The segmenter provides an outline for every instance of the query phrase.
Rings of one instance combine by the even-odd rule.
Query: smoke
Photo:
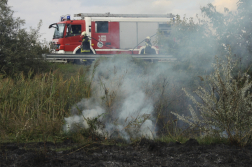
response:
[[[161,119],[158,115],[166,116],[163,122],[173,118],[168,114],[172,111],[182,114],[189,115],[188,105],[193,103],[182,94],[181,88],[185,87],[190,94],[200,86],[208,85],[204,82],[204,76],[209,75],[213,70],[212,65],[215,55],[224,57],[228,52],[228,46],[231,46],[233,52],[239,56],[248,55],[251,42],[245,35],[250,35],[250,31],[246,26],[251,22],[247,20],[241,21],[241,16],[229,13],[231,15],[218,13],[213,6],[209,5],[202,8],[202,12],[210,21],[194,20],[178,18],[172,23],[170,35],[166,37],[162,35],[158,37],[160,49],[165,54],[171,54],[180,61],[169,64],[153,64],[135,61],[130,57],[125,56],[115,57],[111,59],[102,60],[97,67],[93,64],[90,75],[92,79],[92,98],[88,99],[84,99],[72,108],[72,117],[65,118],[66,124],[63,129],[68,132],[74,130],[75,124],[77,124],[83,128],[88,128],[89,126],[84,118],[95,118],[100,116],[98,120],[104,124],[104,129],[98,129],[97,133],[104,134],[104,130],[108,137],[121,137],[129,141],[132,138],[144,137],[155,138],[160,127],[167,124],[162,124]],[[243,22],[246,28],[243,32],[239,27]],[[180,128],[184,123],[178,122]],[[165,87],[166,81],[168,86]],[[200,101],[196,96],[196,99]]]
[[[94,103],[89,99],[83,99],[81,102],[77,103],[77,105],[71,109],[73,116],[66,118],[65,119],[66,124],[63,126],[63,130],[66,132],[73,131],[77,129],[75,128],[89,128],[89,126],[86,120],[84,120],[88,118],[92,119],[95,118],[104,113],[104,111],[101,107],[97,105],[95,107],[95,103]],[[78,115],[79,111],[82,114]],[[90,109],[87,108],[89,105]],[[86,109],[83,109],[84,107]],[[98,119],[101,120],[101,118]],[[83,110],[81,111],[82,108]]]
[[[85,128],[89,128],[89,127],[85,119],[89,118],[93,119],[99,116],[98,120],[102,122],[105,126],[102,132],[100,128],[97,132],[101,134],[107,133],[107,137],[117,137],[119,136],[127,140],[131,138],[145,137],[152,138],[156,137],[156,131],[155,123],[156,119],[154,115],[154,104],[158,96],[158,91],[153,91],[153,84],[160,81],[157,79],[169,68],[161,66],[158,68],[154,66],[151,71],[146,65],[145,62],[138,63],[131,58],[131,56],[123,56],[119,57],[115,57],[111,59],[101,60],[100,64],[96,67],[95,63],[93,63],[90,76],[92,77],[93,72],[92,91],[92,98],[88,99],[84,99],[75,105],[71,110],[72,116],[65,119],[64,132],[74,131],[77,123],[78,127]]]

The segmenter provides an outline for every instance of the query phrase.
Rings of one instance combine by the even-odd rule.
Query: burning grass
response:
[[[69,140],[80,143],[85,142],[99,142],[106,143],[109,141],[127,143],[137,141],[144,137],[163,142],[184,142],[190,138],[196,138],[200,144],[223,143],[233,142],[220,136],[219,133],[201,136],[201,134],[207,134],[197,127],[191,128],[187,127],[170,112],[175,111],[179,114],[188,114],[187,110],[188,100],[181,89],[183,81],[183,75],[169,71],[171,68],[157,66],[149,63],[139,62],[124,57],[123,59],[101,60],[96,61],[92,66],[83,67],[70,65],[64,66],[60,65],[58,70],[43,74],[36,75],[32,77],[32,71],[26,79],[21,72],[15,79],[5,78],[0,79],[0,130],[2,142],[14,142],[51,141],[55,143],[61,141]]]

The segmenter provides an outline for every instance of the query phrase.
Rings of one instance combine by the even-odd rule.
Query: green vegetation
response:
[[[54,140],[58,140],[58,135],[62,130],[62,126],[64,123],[64,117],[70,116],[69,110],[75,103],[85,97],[87,98],[91,96],[90,84],[86,77],[86,71],[89,68],[81,68],[73,66],[75,70],[75,75],[70,75],[72,76],[64,80],[65,75],[61,72],[57,70],[42,74],[37,74],[32,77],[32,72],[29,73],[27,79],[22,72],[15,78],[4,78],[0,79],[0,120],[1,118],[0,124],[1,140],[4,140],[10,137],[16,140],[20,140],[31,141],[39,139],[46,139],[49,137]]]
[[[16,78],[2,78],[0,81],[0,95],[1,99],[0,104],[0,113],[1,122],[0,127],[1,137],[1,141],[27,142],[36,141],[48,141],[59,142],[68,139],[81,143],[92,142],[97,142],[112,143],[106,140],[107,136],[99,134],[97,130],[104,126],[97,116],[95,119],[83,118],[87,120],[88,128],[84,128],[75,124],[78,128],[77,131],[67,133],[63,131],[64,118],[71,116],[70,109],[83,98],[87,99],[97,95],[93,94],[97,88],[92,76],[95,72],[96,68],[92,68],[83,66],[71,65],[63,66],[59,64],[57,70],[42,74],[37,74],[31,79],[32,72],[31,71],[26,79],[21,72]],[[159,82],[153,85],[151,90],[146,89],[148,96],[153,96],[152,92],[160,92],[156,101],[154,110],[156,119],[155,122],[160,131],[154,139],[158,141],[169,142],[179,142],[183,143],[190,138],[197,138],[200,144],[223,143],[227,143],[245,145],[249,143],[249,137],[251,134],[250,125],[250,97],[246,92],[250,87],[251,83],[248,79],[245,74],[237,80],[233,79],[231,74],[234,67],[229,56],[227,62],[217,63],[214,73],[204,79],[205,85],[210,85],[210,89],[199,88],[196,92],[200,97],[202,101],[197,102],[194,97],[185,92],[193,101],[201,111],[200,120],[192,107],[189,107],[193,117],[184,117],[174,113],[178,118],[186,121],[190,126],[186,129],[177,125],[178,120],[171,116],[167,123],[167,110],[172,111],[171,109],[174,105],[179,104],[186,103],[187,99],[183,98],[179,103],[170,99],[170,97],[174,97],[177,92],[175,87],[167,92],[165,80],[159,80]],[[111,92],[104,91],[105,96],[102,101],[107,110],[105,115],[109,115],[118,100],[116,91],[110,90]],[[140,115],[124,126],[130,133],[132,129],[139,131],[141,126],[148,118]],[[221,133],[228,130],[228,138],[221,137]],[[100,62],[99,60],[95,62],[93,67],[98,67]],[[132,134],[132,142],[136,141],[141,138],[134,138],[134,134]],[[115,134],[120,138],[120,133]],[[212,126],[217,127],[212,130]],[[240,91],[242,95],[238,96]]]
[[[252,87],[252,83],[249,76],[246,72],[241,74],[235,79],[233,75],[234,70],[238,63],[232,59],[231,54],[227,56],[227,62],[220,62],[217,58],[217,62],[214,65],[214,72],[210,75],[205,78],[206,83],[204,87],[199,86],[195,92],[199,100],[196,100],[196,98],[187,92],[185,88],[182,88],[186,94],[192,101],[195,106],[200,112],[200,119],[197,115],[193,107],[189,104],[189,109],[191,113],[192,117],[188,117],[182,116],[176,113],[172,113],[180,119],[184,121],[189,124],[192,129],[198,128],[202,133],[204,133],[209,136],[214,135],[223,136],[224,131],[225,132],[230,143],[234,144],[245,145],[250,142],[250,136],[252,135],[251,108],[251,96],[250,91]]]
[[[38,27],[35,29],[31,29],[30,32],[21,27],[24,25],[25,21],[18,18],[13,18],[13,12],[7,4],[8,0],[1,0],[0,3],[0,46],[0,75],[7,76],[15,77],[16,74],[22,71],[25,76],[27,76],[31,68],[34,74],[45,71],[48,71],[49,66],[42,58],[42,53],[48,53],[49,49],[44,40],[43,42],[39,41],[40,36],[39,31],[42,24],[42,20],[38,23]]]
[[[7,0],[2,0],[0,4],[1,11],[0,16],[0,70],[0,142],[18,142],[47,141],[60,142],[69,139],[79,143],[103,142],[103,144],[110,144],[120,140],[126,143],[122,130],[130,134],[126,141],[136,142],[141,138],[147,136],[141,136],[141,126],[150,119],[154,124],[154,129],[148,130],[154,140],[166,142],[179,142],[183,143],[190,138],[196,138],[200,144],[223,143],[233,144],[244,146],[251,144],[251,83],[251,73],[249,68],[251,61],[251,29],[238,18],[247,18],[246,22],[251,21],[249,8],[251,4],[244,5],[246,1],[239,0],[238,14],[234,14],[225,9],[226,14],[218,13],[211,4],[201,9],[210,22],[200,19],[196,22],[192,19],[181,18],[177,15],[172,23],[172,33],[168,38],[162,35],[158,36],[158,44],[166,44],[161,47],[162,52],[171,54],[177,57],[179,61],[162,68],[168,71],[158,73],[161,75],[152,74],[154,68],[160,68],[150,63],[137,60],[127,60],[127,56],[113,59],[114,62],[119,61],[123,62],[109,71],[109,67],[105,65],[107,59],[96,60],[91,66],[80,66],[69,64],[50,64],[42,60],[40,55],[49,51],[39,40],[39,33],[40,21],[38,29],[28,32],[20,27],[24,24],[23,20],[12,18],[12,12],[7,5]],[[130,115],[120,121],[116,112],[122,106],[128,92],[120,90],[123,86],[131,86],[130,91],[137,88],[143,90],[145,105],[152,104],[153,108],[152,114]],[[74,124],[73,130],[69,132],[63,130],[67,117],[81,115],[82,110],[91,109],[91,105],[87,107],[79,104],[83,99],[93,101],[104,110],[103,114],[98,113],[94,119],[82,117],[86,122],[87,128],[80,122]],[[115,129],[113,133],[108,135],[103,119],[109,125],[122,126],[121,130]],[[131,85],[123,85],[127,75],[133,75],[135,83]],[[118,73],[124,64],[130,63],[131,70]],[[211,65],[214,59],[215,54],[218,58],[213,69]],[[102,71],[96,70],[104,64]],[[156,76],[156,80],[150,80],[152,76]],[[141,106],[137,109],[142,110],[146,106]],[[225,131],[228,137],[222,136]],[[189,123],[184,125],[182,121]]]

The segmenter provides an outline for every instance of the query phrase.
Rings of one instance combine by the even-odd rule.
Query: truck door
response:
[[[79,24],[69,24],[67,25],[66,26],[65,44],[65,51],[68,52],[73,52],[73,51],[77,46],[81,45],[82,39],[81,35],[80,37],[82,31],[83,25]]]
[[[106,54],[107,51],[105,50],[112,49],[119,49],[120,44],[119,43],[119,23],[117,22],[115,22],[101,21],[91,22],[91,27],[92,40],[93,48],[96,49],[100,54],[102,53],[98,51],[100,50],[104,53],[102,54]]]

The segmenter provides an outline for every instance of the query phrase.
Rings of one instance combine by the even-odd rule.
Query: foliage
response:
[[[196,88],[199,80],[198,76],[202,76],[210,73],[212,69],[210,64],[214,61],[214,57],[209,55],[214,55],[216,52],[216,39],[212,36],[211,31],[207,25],[197,16],[197,19],[183,17],[182,19],[178,14],[175,19],[170,21],[171,27],[170,35],[166,36],[161,34],[158,37],[158,42],[159,46],[164,45],[160,48],[160,52],[170,54],[178,59],[178,61],[173,63],[172,68],[173,66],[173,71],[179,73],[176,75],[182,75],[176,79],[182,86],[189,86],[191,90]]]
[[[251,27],[252,15],[252,2],[248,0],[239,0],[238,3],[238,12],[239,16],[238,17],[240,32],[241,36],[245,39],[246,43],[243,43],[251,56],[252,52],[252,31]]]
[[[18,18],[13,18],[13,12],[7,4],[8,0],[2,0],[0,3],[0,62],[0,73],[7,76],[13,76],[17,73],[22,72],[27,76],[29,71],[32,70],[36,73],[47,69],[47,63],[43,61],[42,56],[43,53],[46,53],[50,50],[45,46],[45,42],[40,42],[39,39],[40,35],[39,34],[39,30],[42,24],[42,21],[39,22],[37,29],[32,29],[28,33],[24,28],[20,28],[25,24],[25,21]]]
[[[214,43],[210,33],[209,27],[202,23],[198,16],[196,22],[193,18],[189,18],[183,17],[183,19],[178,15],[176,15],[175,19],[170,21],[171,28],[170,33],[169,35],[165,36],[161,34],[158,36],[159,38],[158,44],[161,45],[165,44],[161,50],[163,49],[163,52],[168,53],[181,59],[187,59],[192,58],[195,54],[198,55],[203,56],[204,53],[212,53],[212,51],[214,47]]]
[[[113,70],[109,71],[107,65],[98,74],[99,78],[97,80],[96,71],[101,62],[97,61],[91,66],[92,70],[87,74],[88,69],[79,68],[78,72],[72,69],[72,65],[57,65],[61,68],[52,72],[41,74],[36,73],[46,69],[47,64],[40,60],[40,55],[48,51],[47,47],[43,47],[43,43],[39,41],[39,34],[40,22],[37,29],[32,29],[30,33],[20,27],[24,24],[24,20],[13,18],[11,9],[7,5],[7,0],[2,0],[0,4],[1,9],[0,16],[0,65],[1,71],[6,77],[0,79],[0,133],[1,139],[14,135],[15,140],[23,140],[30,141],[36,138],[46,140],[50,137],[54,140],[61,138],[76,137],[75,134],[61,134],[64,117],[70,116],[70,108],[83,98],[95,98],[100,100],[100,104],[105,111],[104,120],[121,128],[113,129],[111,136],[122,137],[125,130],[131,138],[141,133],[141,127],[147,120],[152,120],[159,131],[158,135],[162,135],[163,141],[183,141],[188,137],[193,137],[195,129],[208,134],[202,139],[209,143],[213,141],[223,141],[219,137],[219,133],[226,132],[230,142],[242,145],[248,144],[251,133],[250,112],[251,107],[249,90],[252,85],[245,72],[242,76],[234,74],[235,62],[230,58],[231,54],[227,57],[228,63],[217,61],[214,72],[205,79],[203,77],[211,72],[210,64],[215,54],[222,55],[228,51],[227,46],[231,46],[233,52],[240,56],[249,55],[251,46],[251,28],[246,20],[251,20],[250,1],[240,0],[238,4],[238,13],[233,13],[225,9],[226,13],[222,14],[216,11],[215,7],[211,4],[201,9],[203,14],[206,18],[202,20],[197,17],[197,21],[191,18],[181,18],[178,14],[175,20],[171,20],[171,32],[169,36],[158,34],[158,43],[161,53],[174,55],[180,61],[172,64],[173,68],[166,71],[166,73],[172,71],[168,78],[161,76],[154,82],[150,81],[142,82],[141,87],[146,95],[144,107],[150,100],[154,103],[153,114],[129,115],[125,120],[118,120],[118,114],[114,113],[122,105],[125,98],[119,90],[125,77],[130,71],[116,75],[118,67],[114,66]],[[79,135],[81,139],[90,137],[94,140],[101,137],[99,131],[105,127],[99,116],[94,118],[83,118],[90,127],[86,129],[80,128]],[[140,78],[144,79],[155,65],[134,59],[131,63],[141,67],[135,70],[138,75],[133,77],[136,81]],[[190,98],[197,107],[188,106],[193,118],[182,115],[188,102],[181,93],[181,86],[188,88],[183,90]],[[175,115],[191,125],[193,131],[180,129],[180,122],[174,119]],[[187,91],[195,89],[196,85],[200,87],[195,92],[198,97],[193,96]],[[169,114],[171,110],[179,110],[174,115]],[[135,88],[138,84],[132,84],[130,88]],[[113,77],[109,77],[110,72],[114,73]],[[195,113],[200,110],[200,117]],[[221,61],[226,58],[220,57]],[[211,138],[214,133],[215,139]]]
[[[251,35],[252,31],[251,26],[252,17],[251,16],[252,2],[245,0],[239,0],[237,4],[238,9],[237,12],[232,12],[225,8],[224,11],[226,13],[221,13],[216,10],[216,7],[209,3],[206,7],[202,7],[201,10],[203,14],[206,18],[205,20],[205,24],[212,28],[212,33],[217,39],[216,43],[220,47],[217,54],[220,53],[219,55],[225,55],[222,53],[228,53],[228,48],[231,47],[232,52],[242,58],[243,64],[248,65],[251,61],[251,50],[252,46]]]
[[[251,15],[252,3],[247,0],[240,0],[237,4],[238,9],[237,12],[232,12],[225,8],[223,13],[217,11],[215,6],[211,3],[201,8],[202,16],[196,15],[196,19],[183,17],[182,20],[179,14],[167,24],[171,24],[171,30],[169,35],[160,34],[158,37],[158,43],[161,53],[173,55],[180,60],[184,60],[175,66],[175,70],[189,71],[198,75],[204,75],[201,73],[205,70],[209,71],[210,67],[207,62],[211,63],[214,59],[214,55],[222,56],[228,54],[228,48],[231,47],[231,51],[236,55],[242,59],[242,67],[247,68],[251,61],[251,51],[252,45],[251,32],[252,34],[251,23],[252,19]]]
[[[17,77],[13,79],[9,77],[0,79],[0,133],[1,138],[8,138],[13,135],[14,135],[20,139],[30,140],[36,138],[45,133],[49,136],[55,136],[52,134],[59,134],[62,130],[63,118],[70,115],[69,110],[75,103],[85,97],[87,98],[90,94],[89,85],[89,81],[86,77],[87,69],[80,68],[76,74],[64,80],[64,76],[60,71],[56,71],[43,74],[37,74],[31,79],[32,73],[31,71],[27,78],[21,72]]]
[[[200,110],[200,119],[197,115],[194,108],[189,104],[189,110],[191,113],[192,117],[186,117],[173,112],[179,119],[189,124],[191,128],[199,128],[203,132],[208,134],[216,131],[221,134],[223,132],[227,134],[230,143],[234,144],[245,145],[249,143],[250,137],[252,133],[251,128],[252,124],[251,121],[252,117],[251,108],[251,99],[252,95],[250,92],[252,85],[249,75],[245,72],[236,79],[233,76],[233,72],[236,65],[237,67],[237,61],[233,61],[230,54],[226,57],[228,62],[220,62],[217,57],[217,61],[214,65],[215,71],[210,75],[206,77],[206,84],[205,88],[200,86],[198,88],[195,92],[198,100],[184,89],[183,89],[187,96],[191,99],[194,104],[196,109]]]

